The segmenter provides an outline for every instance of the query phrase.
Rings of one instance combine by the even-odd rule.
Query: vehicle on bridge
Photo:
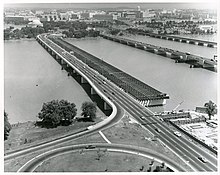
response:
[[[203,162],[203,163],[207,163],[208,162],[207,159],[201,156],[200,156],[197,158]]]
[[[174,134],[179,137],[181,137],[181,133],[177,131],[174,131]]]
[[[87,149],[95,149],[97,147],[94,145],[88,145],[84,148]]]
[[[159,133],[161,133],[161,130],[159,128],[155,128],[155,130]]]

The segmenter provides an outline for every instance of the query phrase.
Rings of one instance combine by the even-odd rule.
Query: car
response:
[[[112,95],[115,95],[114,91],[113,93],[112,91]]]
[[[181,133],[177,131],[174,131],[174,134],[179,137],[181,137]]]
[[[154,129],[159,133],[161,133],[161,130],[157,128]]]
[[[207,163],[207,159],[201,156],[200,156],[197,158],[203,162],[203,163]]]
[[[84,147],[86,148],[84,149],[93,149],[97,147],[94,145],[88,145]]]

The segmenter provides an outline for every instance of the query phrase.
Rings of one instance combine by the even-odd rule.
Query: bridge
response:
[[[38,35],[37,40],[48,53],[65,69],[66,69],[70,76],[73,76],[90,95],[92,97],[96,96],[101,102],[101,106],[104,110],[109,111],[109,117],[101,122],[97,124],[90,126],[86,130],[76,134],[62,137],[55,140],[44,143],[26,149],[17,150],[6,153],[4,159],[5,161],[13,159],[19,156],[24,156],[30,153],[39,151],[43,148],[47,148],[49,150],[55,146],[63,144],[86,135],[90,135],[110,127],[117,123],[123,116],[125,111],[137,121],[143,129],[145,129],[153,136],[151,137],[157,136],[158,140],[170,149],[192,169],[192,171],[217,171],[217,155],[211,153],[200,145],[194,143],[186,137],[177,137],[173,134],[173,130],[156,116],[147,108],[143,106],[127,92],[124,91],[113,82],[106,78],[97,71],[90,67],[81,60],[84,55],[78,55],[78,57],[74,55],[74,51],[67,51],[59,45],[54,42],[55,39],[50,38],[45,35]],[[203,156],[209,161],[206,163],[201,162],[197,157],[201,155]],[[122,145],[122,149],[127,149],[129,145]],[[180,164],[178,170],[184,169]],[[156,128],[160,129],[160,133],[154,129]],[[142,150],[142,148],[136,148],[134,149]]]
[[[203,40],[195,39],[184,37],[179,36],[167,35],[163,35],[151,33],[142,32],[138,32],[138,34],[143,35],[144,35],[156,38],[163,39],[171,41],[181,42],[184,43],[193,44],[201,46],[213,47],[217,47],[217,42],[207,41]]]
[[[129,39],[124,38],[122,37],[104,34],[101,34],[102,37],[106,39],[120,43],[126,45],[133,47],[150,52],[156,54],[173,59],[177,63],[186,63],[190,64],[190,68],[197,67],[203,68],[206,69],[217,72],[217,61],[208,58],[202,57],[195,55],[178,51],[171,49],[157,46],[150,44],[145,43]]]
[[[69,43],[59,38],[54,37],[50,37],[50,39],[54,42],[59,45],[67,51],[72,53],[74,55],[79,59],[85,63],[90,67],[94,69],[108,79],[113,82],[119,87],[123,90],[128,93],[145,106],[149,107],[154,106],[159,106],[164,105],[169,97],[166,93],[163,93],[144,83],[135,78],[128,74],[111,65],[96,57],[77,47],[72,45]]]

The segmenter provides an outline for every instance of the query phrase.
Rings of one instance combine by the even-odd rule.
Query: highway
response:
[[[126,93],[109,81],[105,81],[105,85],[103,82],[103,78],[99,76],[94,75],[98,74],[88,67],[84,68],[83,64],[81,68],[84,69],[84,73],[94,81],[102,83],[100,84],[96,84],[106,91],[105,93],[112,99],[115,104],[119,104],[122,107],[132,116],[139,122],[145,124],[144,127],[154,135],[157,135],[162,142],[168,147],[176,154],[180,157],[187,162],[194,171],[217,171],[217,157],[214,155],[208,153],[207,150],[201,148],[190,141],[182,137],[178,137],[174,135],[172,131],[165,125],[146,108],[140,105],[137,101],[132,98]],[[206,164],[197,158],[201,155],[209,161]],[[65,58],[70,62],[75,63],[71,60],[74,58],[67,53]],[[158,128],[162,131],[159,133],[154,128]]]
[[[72,145],[58,148],[48,151],[37,156],[32,159],[22,166],[17,172],[34,172],[41,164],[49,159],[53,158],[57,156],[62,156],[63,154],[80,151],[94,151],[101,150],[111,152],[116,152],[132,154],[139,156],[146,157],[146,158],[153,159],[158,162],[163,163],[161,162],[166,162],[165,164],[174,171],[179,171],[184,172],[185,170],[178,164],[174,161],[169,159],[163,155],[149,149],[145,148],[140,148],[136,146],[125,145],[117,144],[96,143],[95,143],[90,143],[92,144],[86,144]]]
[[[43,148],[48,148],[48,146],[52,146],[66,142],[71,140],[76,139],[86,134],[89,135],[94,133],[100,130],[104,130],[112,126],[120,120],[123,115],[123,109],[126,111],[142,125],[147,130],[154,136],[157,135],[159,140],[172,150],[175,154],[188,163],[188,164],[192,169],[192,171],[217,171],[217,156],[207,153],[207,150],[201,148],[190,141],[182,137],[178,137],[174,135],[172,131],[150,111],[146,108],[142,106],[134,99],[129,95],[119,88],[114,84],[103,77],[95,71],[87,66],[82,62],[77,59],[69,53],[65,52],[65,51],[55,44],[51,45],[57,50],[58,54],[64,56],[64,61],[73,66],[75,70],[79,70],[87,77],[91,80],[98,89],[102,90],[105,95],[113,102],[117,109],[117,115],[113,119],[108,121],[108,122],[95,125],[88,128],[88,130],[82,132],[75,135],[70,136],[59,139],[55,141],[44,144],[31,148],[19,151],[16,151],[5,156],[4,160],[8,160]],[[201,155],[209,161],[206,163],[201,162],[197,157]],[[154,128],[158,128],[162,131],[159,134]],[[104,79],[105,83],[102,83]]]

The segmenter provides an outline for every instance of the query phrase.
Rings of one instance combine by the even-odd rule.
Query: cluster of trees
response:
[[[215,115],[216,113],[217,115],[217,105],[210,100],[210,101],[204,104],[204,107],[206,107],[206,113],[208,114],[209,118],[210,121],[211,119],[211,117]]]
[[[94,23],[88,24],[84,22],[75,21],[71,22],[58,21],[58,22],[51,21],[49,22],[43,22],[43,27],[38,26],[37,28],[27,27],[27,26],[20,29],[14,29],[14,27],[10,27],[6,29],[4,29],[4,40],[7,40],[13,38],[17,39],[24,38],[34,38],[39,34],[46,33],[51,31],[64,30],[66,30],[62,32],[68,37],[74,37],[79,38],[87,36],[94,37],[100,36],[99,35],[99,31],[93,30],[94,29],[87,30],[88,27],[95,28],[93,27],[100,26],[104,26],[107,24],[105,23]]]
[[[77,113],[76,105],[65,100],[54,100],[43,104],[43,106],[41,110],[38,114],[37,117],[42,121],[38,121],[37,120],[36,125],[47,128],[54,128],[58,126],[66,126],[72,124],[74,120]],[[89,102],[84,102],[81,107],[82,111],[81,115],[84,116],[84,119],[90,121],[94,121],[96,114],[97,108],[95,103]]]
[[[101,32],[92,29],[90,30],[75,30],[72,28],[71,28],[67,31],[66,31],[61,32],[67,36],[67,37],[71,38],[75,37],[73,38],[80,38],[88,36],[89,37],[95,37],[99,36],[99,33]]]
[[[7,140],[9,135],[10,129],[11,131],[11,126],[8,120],[8,115],[4,110],[4,140]]]
[[[23,27],[20,29],[14,29],[13,27],[9,27],[11,28],[4,29],[4,40],[7,40],[12,38],[16,39],[25,38],[34,38],[39,34],[41,34],[45,32],[44,28],[42,27],[30,28],[32,27]]]

